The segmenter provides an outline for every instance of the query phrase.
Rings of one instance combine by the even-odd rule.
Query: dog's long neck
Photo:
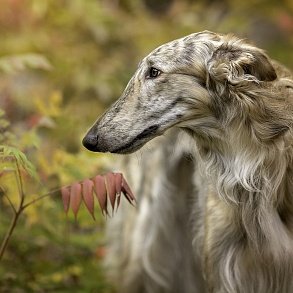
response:
[[[249,134],[244,131],[227,129],[222,131],[222,135],[212,139],[194,133],[197,144],[200,157],[208,175],[220,198],[226,202],[234,212],[235,221],[242,226],[245,236],[257,252],[261,253],[265,245],[269,245],[271,248],[270,254],[279,259],[281,253],[283,257],[291,244],[285,217],[291,217],[288,222],[292,222],[292,216],[289,215],[292,211],[282,211],[282,207],[286,206],[293,209],[292,204],[284,203],[290,199],[290,192],[289,188],[292,188],[292,158],[288,157],[288,151],[283,141],[269,145],[263,145],[252,142]]]

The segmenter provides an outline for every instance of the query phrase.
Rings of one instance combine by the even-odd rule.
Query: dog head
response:
[[[121,97],[97,120],[88,132],[83,140],[84,146],[90,150],[98,152],[131,153],[138,149],[151,139],[162,134],[168,129],[174,126],[190,129],[210,135],[219,135],[219,120],[226,120],[222,117],[227,111],[227,106],[231,101],[234,92],[253,91],[263,84],[268,84],[275,80],[277,76],[273,66],[263,51],[234,37],[224,36],[205,31],[205,32],[193,34],[158,47],[141,61],[136,72],[129,82]],[[236,100],[241,99],[241,93]]]

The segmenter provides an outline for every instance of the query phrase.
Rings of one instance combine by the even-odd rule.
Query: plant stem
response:
[[[17,211],[13,206],[13,217],[9,228],[1,244],[0,251],[0,262],[2,258],[7,246],[13,232],[20,216],[24,209],[38,201],[44,198],[54,194],[58,194],[57,192],[61,189],[59,188],[49,192],[46,194],[42,195],[39,197],[25,204],[24,203],[24,196],[21,196],[21,199],[20,204]]]
[[[16,210],[13,204],[10,199],[5,192],[4,195],[9,203],[14,213],[16,213]]]
[[[15,208],[9,199],[10,204],[13,208],[13,217],[9,228],[1,244],[0,251],[0,260],[1,260],[5,251],[12,234],[14,230],[20,215],[22,213],[25,195],[23,191],[23,185],[19,167],[17,160],[15,160],[16,168],[16,178],[18,185],[20,200],[19,206],[17,210]]]
[[[21,210],[23,210],[27,208],[27,207],[44,198],[50,196],[57,195],[60,190],[60,188],[55,188],[57,189],[52,190],[47,193],[40,196],[30,201],[25,204],[23,204]]]
[[[11,221],[10,226],[1,244],[0,251],[0,260],[1,260],[7,247],[9,241],[15,228],[19,218],[24,208],[24,203],[25,195],[23,189],[23,184],[21,175],[19,165],[17,160],[15,160],[16,170],[16,177],[18,188],[20,199],[19,205],[17,209],[15,208],[9,198],[8,199],[9,202],[13,210],[13,217]]]
[[[23,210],[18,210],[18,211],[14,213],[13,218],[11,222],[10,226],[1,244],[0,251],[0,261],[2,258],[9,241],[12,234],[16,225],[20,215],[22,211]]]
[[[29,206],[42,199],[46,197],[58,194],[57,192],[61,189],[59,188],[51,191],[38,197],[35,199],[25,204],[24,203],[24,195],[22,187],[22,183],[20,183],[20,202],[19,206],[17,210],[12,205],[13,209],[13,217],[9,228],[1,244],[0,249],[0,262],[2,258],[7,246],[13,232],[18,221],[19,217],[23,211],[25,209]]]

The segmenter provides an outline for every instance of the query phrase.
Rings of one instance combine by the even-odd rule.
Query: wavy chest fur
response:
[[[116,273],[120,292],[135,293],[252,293],[293,293],[293,80],[290,72],[272,60],[260,49],[234,37],[207,32],[201,32],[166,44],[156,49],[143,60],[123,95],[95,124],[89,132],[85,142],[92,150],[129,153],[139,149],[156,136],[161,136],[148,143],[139,155],[129,156],[128,165],[132,170],[125,176],[131,180],[140,203],[136,211],[124,207],[110,228],[110,251],[108,259]],[[155,78],[149,78],[150,69],[155,69],[161,73]],[[192,154],[192,163],[186,159],[186,154]]]

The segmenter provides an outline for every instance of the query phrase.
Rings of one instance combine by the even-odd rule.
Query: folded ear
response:
[[[227,42],[220,46],[213,54],[208,64],[209,74],[217,80],[220,81],[227,81],[234,85],[244,80],[249,81],[249,80],[260,81],[272,81],[276,79],[277,75],[273,66],[266,55],[263,51],[255,47],[247,45],[243,45],[239,42],[236,44]]]

